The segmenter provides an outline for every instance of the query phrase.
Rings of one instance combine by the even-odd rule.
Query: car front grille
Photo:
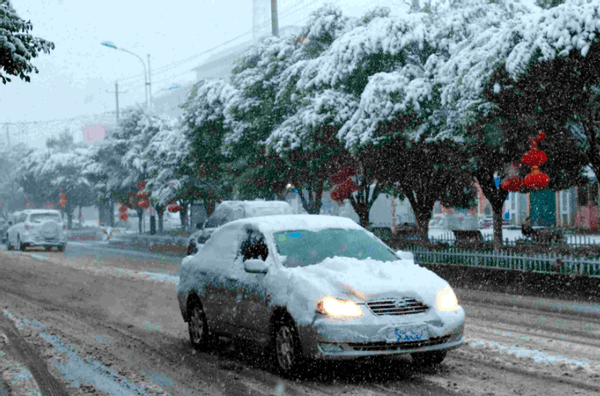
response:
[[[450,334],[445,336],[437,337],[431,337],[427,340],[419,341],[397,342],[386,342],[384,341],[380,342],[358,343],[349,343],[348,345],[356,351],[374,351],[397,350],[415,349],[417,348],[444,344],[450,339]]]
[[[366,304],[371,311],[376,315],[380,316],[385,315],[403,315],[416,314],[425,312],[429,307],[421,302],[409,297],[404,297],[400,299],[391,299],[372,301],[368,301]]]

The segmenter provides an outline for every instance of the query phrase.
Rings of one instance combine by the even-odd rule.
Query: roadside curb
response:
[[[185,255],[187,252],[187,246],[172,243],[138,242],[131,242],[120,240],[109,240],[107,245],[111,248],[127,250],[144,251],[148,251],[153,253],[168,254],[181,254]]]

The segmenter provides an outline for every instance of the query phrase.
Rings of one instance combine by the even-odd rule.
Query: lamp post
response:
[[[128,53],[134,56],[139,59],[143,66],[144,70],[145,92],[145,97],[146,107],[149,108],[149,102],[150,98],[149,94],[150,84],[148,79],[149,77],[147,71],[146,65],[141,57],[134,53],[126,49],[118,47],[113,43],[109,41],[101,41],[101,45]],[[150,59],[148,54],[148,61]]]
[[[181,87],[180,85],[176,84],[172,84],[170,87],[166,88],[164,88],[158,91],[154,94],[152,95],[152,99],[154,99],[159,93],[164,91],[171,90],[180,89]]]

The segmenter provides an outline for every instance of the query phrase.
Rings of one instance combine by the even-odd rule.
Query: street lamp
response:
[[[181,86],[177,84],[172,84],[170,87],[166,88],[164,88],[158,91],[154,94],[152,95],[152,99],[154,99],[158,93],[163,92],[161,91],[172,90],[181,89]]]
[[[149,107],[149,100],[150,98],[149,93],[150,87],[150,83],[148,79],[149,77],[147,72],[146,65],[141,57],[134,53],[126,49],[117,47],[115,44],[110,41],[101,41],[101,45],[128,53],[138,58],[142,64],[144,69],[145,92],[146,107]],[[148,56],[148,62],[149,60],[149,54]]]

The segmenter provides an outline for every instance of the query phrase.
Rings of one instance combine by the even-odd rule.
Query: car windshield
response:
[[[29,218],[30,222],[33,223],[41,223],[49,220],[53,220],[57,222],[61,222],[61,218],[59,214],[55,213],[39,213],[37,214],[31,214]]]
[[[381,261],[394,261],[399,259],[393,253],[382,244],[364,231],[359,229],[324,229],[319,231],[297,230],[274,233],[275,244],[284,266],[289,267],[302,267],[320,263],[327,258],[331,258],[335,256],[356,258],[362,260],[369,258]]]

